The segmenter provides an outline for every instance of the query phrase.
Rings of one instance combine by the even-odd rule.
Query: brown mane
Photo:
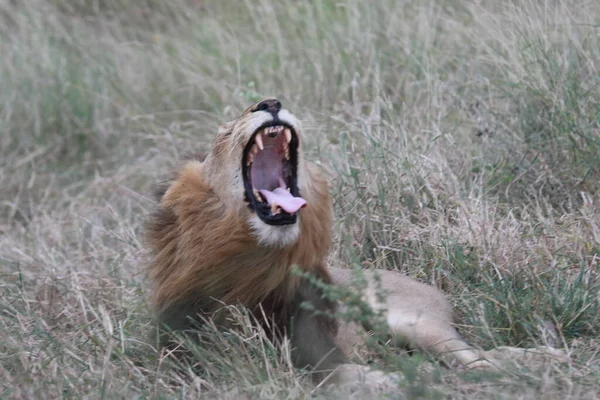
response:
[[[300,366],[314,366],[327,354],[331,354],[332,368],[346,359],[333,343],[338,326],[325,316],[314,317],[300,307],[300,303],[310,301],[317,309],[334,311],[335,305],[324,299],[319,291],[291,270],[296,267],[327,283],[333,282],[324,262],[331,244],[332,214],[327,184],[315,166],[303,161],[298,162],[298,174],[302,176],[301,193],[309,206],[298,211],[299,236],[295,241],[279,247],[260,244],[248,221],[251,212],[244,200],[244,193],[229,193],[222,182],[228,180],[219,176],[235,176],[235,170],[240,164],[240,151],[236,155],[234,142],[244,144],[242,139],[234,138],[231,132],[234,126],[249,124],[246,119],[242,124],[230,123],[220,129],[211,152],[206,158],[194,156],[188,159],[169,181],[158,185],[154,193],[159,205],[145,227],[152,258],[148,271],[154,284],[153,303],[158,317],[159,327],[177,331],[192,330],[201,319],[192,320],[197,316],[211,318],[219,324],[228,324],[220,312],[224,305],[240,305],[249,309],[263,326],[271,326],[270,336],[289,333],[292,319],[297,322],[296,335],[292,337],[292,342],[298,350],[295,357]],[[162,334],[161,345],[168,345],[171,339],[170,335]],[[302,348],[301,338],[311,345],[310,349]],[[252,117],[247,110],[240,118]]]

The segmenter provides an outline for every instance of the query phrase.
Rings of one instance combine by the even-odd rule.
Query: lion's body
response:
[[[331,242],[332,213],[327,184],[316,167],[303,160],[300,149],[301,125],[296,119],[272,99],[252,106],[238,119],[223,126],[217,136],[212,150],[203,161],[193,160],[186,162],[159,194],[159,207],[146,228],[153,257],[149,270],[154,286],[154,304],[160,324],[174,330],[191,329],[190,319],[198,315],[216,319],[219,324],[227,324],[216,312],[224,305],[240,305],[250,309],[259,320],[262,316],[270,319],[278,333],[291,335],[295,365],[338,369],[338,381],[353,381],[365,369],[348,364],[349,340],[358,338],[350,326],[337,324],[326,316],[316,317],[299,304],[307,301],[322,311],[333,311],[337,305],[323,298],[323,292],[291,271],[295,267],[327,283],[347,285],[351,282],[350,270],[326,268],[326,259]],[[452,325],[452,309],[440,291],[394,272],[380,271],[384,289],[390,293],[386,305],[378,304],[372,273],[366,272],[370,282],[363,298],[375,308],[387,307],[387,320],[391,333],[403,339],[413,347],[438,354],[448,352],[464,364],[487,365],[460,337]],[[291,193],[277,198],[280,203],[303,200],[308,206],[290,214],[250,190],[267,179],[271,169],[259,165],[272,165],[280,174],[279,181]],[[258,153],[269,146],[268,129],[260,128],[281,120],[294,133],[285,132],[290,148],[283,146],[274,154],[286,156],[275,164],[270,160],[258,161]],[[283,140],[284,127],[277,127],[271,136]],[[267,222],[279,216],[289,219],[285,224]],[[260,219],[258,208],[272,206],[271,212],[263,210]],[[260,134],[263,141],[257,148]],[[167,345],[169,336],[161,343]]]
[[[226,174],[215,181],[215,174],[226,169],[235,170],[238,163],[226,166],[226,155],[230,150],[230,144],[220,140],[224,136],[219,136],[213,152],[202,161],[194,160],[187,161],[174,177],[158,194],[159,206],[147,225],[148,242],[154,256],[148,271],[154,283],[153,304],[158,316],[159,324],[173,330],[186,331],[199,322],[191,320],[197,315],[218,319],[217,323],[224,326],[226,320],[216,310],[222,310],[224,305],[241,305],[252,311],[257,320],[268,319],[264,326],[274,325],[271,334],[289,334],[291,320],[306,321],[296,326],[305,333],[295,335],[292,343],[301,349],[295,353],[298,364],[316,365],[328,352],[330,361],[322,365],[331,369],[345,361],[341,352],[336,351],[334,340],[338,326],[326,317],[312,318],[299,305],[305,301],[320,303],[320,307],[333,311],[336,305],[323,299],[317,290],[291,271],[294,266],[326,283],[331,283],[331,278],[325,264],[331,241],[332,214],[327,183],[312,164],[299,160],[298,189],[310,207],[303,209],[298,222],[298,234],[288,226],[283,226],[284,235],[297,236],[283,240],[275,236],[279,228],[261,227],[248,216],[248,205],[239,199],[230,200],[221,185],[228,180],[236,180],[236,176]],[[295,342],[308,334],[312,336],[310,348]],[[162,335],[161,344],[167,345],[170,339],[169,335]],[[227,132],[225,139],[234,137]],[[265,241],[271,245],[261,245]]]

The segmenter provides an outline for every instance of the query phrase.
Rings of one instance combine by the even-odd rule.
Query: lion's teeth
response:
[[[253,189],[253,193],[255,197],[257,200],[262,202],[264,201],[260,193],[257,189]]]
[[[247,164],[245,165],[249,166],[253,163],[254,159],[254,155],[251,151],[248,155]]]
[[[264,150],[264,146],[261,134],[260,133],[255,136],[255,141],[261,151]]]
[[[287,143],[290,143],[292,139],[292,137],[290,129],[285,129],[284,132]]]
[[[271,205],[271,211],[273,214],[277,214],[279,209],[279,207],[276,203],[275,200]]]
[[[286,160],[289,160],[290,158],[290,154],[289,149],[287,146],[284,150],[284,156]]]

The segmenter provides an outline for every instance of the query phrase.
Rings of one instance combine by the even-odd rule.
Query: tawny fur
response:
[[[196,291],[219,299],[226,304],[240,304],[250,308],[261,302],[267,294],[274,294],[273,300],[286,302],[292,300],[300,278],[289,272],[293,265],[331,281],[324,263],[330,244],[331,214],[326,182],[309,167],[305,168],[312,185],[303,188],[302,193],[310,206],[301,211],[300,226],[302,233],[296,242],[283,248],[269,248],[259,247],[256,239],[251,235],[247,221],[243,217],[247,206],[240,201],[240,207],[231,210],[225,206],[206,180],[203,163],[191,160],[182,169],[165,194],[160,202],[161,209],[150,226],[150,246],[157,250],[149,271],[155,283],[154,301],[156,308],[160,310],[171,303],[193,295]],[[238,193],[241,199],[244,193]]]
[[[172,179],[158,191],[159,207],[147,225],[147,235],[153,258],[148,270],[154,283],[153,301],[160,327],[184,332],[193,328],[191,319],[197,316],[211,318],[221,325],[227,325],[227,319],[220,311],[224,305],[241,305],[250,310],[258,320],[271,328],[271,337],[290,334],[292,319],[297,333],[292,335],[293,357],[299,367],[322,365],[324,369],[335,369],[347,360],[334,342],[338,326],[327,316],[312,317],[299,304],[308,300],[323,311],[334,311],[336,305],[322,298],[322,294],[292,270],[294,266],[326,283],[332,283],[325,261],[331,242],[332,213],[327,184],[315,166],[305,162],[298,148],[297,175],[298,189],[309,206],[300,210],[296,225],[272,226],[259,221],[246,202],[241,171],[243,149],[256,129],[274,116],[264,111],[255,111],[252,106],[237,120],[224,125],[216,136],[213,148],[203,161],[195,159],[186,162]],[[279,110],[278,117],[293,127],[301,144],[302,128],[299,122],[285,110]],[[161,345],[169,344],[169,335],[161,334]]]
[[[342,324],[338,334],[337,325],[323,317],[315,317],[298,307],[301,301],[312,301],[319,309],[333,310],[335,305],[323,300],[322,294],[290,271],[295,266],[327,283],[349,285],[352,279],[347,269],[327,269],[325,262],[331,242],[332,214],[327,183],[316,167],[303,159],[301,148],[303,136],[301,123],[285,109],[278,110],[278,117],[293,126],[299,139],[297,178],[300,192],[308,206],[299,211],[298,228],[274,227],[260,222],[244,200],[241,164],[244,147],[259,126],[274,117],[271,113],[257,110],[257,103],[245,111],[240,118],[221,127],[205,160],[190,159],[159,192],[159,207],[146,227],[153,258],[148,271],[154,283],[153,301],[160,323],[164,323],[175,329],[187,329],[186,319],[197,314],[211,318],[222,305],[242,305],[259,315],[259,308],[280,325],[277,329],[287,334],[292,333],[292,344],[297,350],[297,365],[315,367],[326,353],[333,353],[325,367],[338,370],[334,382],[352,382],[364,375],[377,382],[384,375],[347,362],[355,341],[362,342],[350,325]],[[413,347],[439,355],[448,354],[468,366],[492,366],[465,342],[452,325],[452,309],[442,293],[435,289],[394,272],[381,271],[383,288],[390,293],[386,304],[378,304],[372,272],[367,272],[369,286],[362,297],[373,307],[386,309],[387,320],[391,334],[404,340]],[[295,332],[288,332],[292,318],[296,323]],[[287,234],[279,240],[276,236],[288,228]]]

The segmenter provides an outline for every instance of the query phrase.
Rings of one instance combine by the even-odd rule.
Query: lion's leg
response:
[[[455,358],[462,364],[469,367],[489,367],[493,365],[482,357],[480,353],[462,339],[452,324],[453,320],[452,308],[442,293],[434,287],[420,283],[397,272],[381,270],[375,273],[380,277],[376,280],[372,271],[364,271],[368,281],[368,286],[363,296],[370,306],[376,309],[387,308],[387,321],[391,334],[396,342],[403,342],[414,348],[440,356],[447,356]],[[335,284],[350,285],[352,281],[352,270],[332,268],[331,273]],[[377,292],[380,288],[387,292],[387,301],[385,305],[380,304],[377,299]]]
[[[333,371],[339,365],[347,362],[347,358],[343,351],[336,345],[334,339],[337,329],[334,321],[329,317],[320,313],[334,311],[334,305],[323,298],[318,289],[307,281],[303,281],[294,300],[292,318],[290,322],[292,353],[292,358],[295,365],[301,368],[307,367],[323,371]],[[306,302],[310,304],[311,308],[306,308],[301,305]]]
[[[471,368],[492,366],[488,360],[484,359],[482,354],[467,343],[458,333],[446,315],[430,315],[429,310],[422,308],[415,308],[410,310],[390,304],[387,316],[388,325],[393,337],[408,344],[410,348],[416,348],[439,357],[452,357],[467,367]],[[402,300],[407,301],[406,296]]]
[[[159,348],[165,348],[172,354],[183,359],[191,355],[189,345],[200,345],[203,340],[209,339],[212,326],[205,330],[207,324],[217,326],[223,325],[223,321],[230,315],[225,307],[217,308],[220,305],[212,300],[208,300],[204,298],[195,298],[193,299],[186,299],[175,302],[159,312],[156,319],[156,328],[152,333],[151,337],[155,342]],[[203,309],[215,310],[208,314],[202,312]]]
[[[420,349],[438,356],[445,356],[453,358],[469,368],[496,368],[503,364],[503,360],[515,359],[526,360],[533,362],[543,362],[547,360],[554,360],[565,361],[568,357],[561,351],[549,346],[541,346],[534,348],[501,347],[487,351],[479,351],[467,343],[459,334],[453,325],[453,310],[443,293],[434,287],[420,283],[404,275],[391,271],[378,271],[380,287],[387,290],[387,320],[389,328],[395,338],[405,341],[411,347]],[[378,286],[373,274],[367,271],[367,276],[370,280],[365,297],[372,307],[380,307],[375,296]]]
[[[338,385],[359,385],[378,386],[394,384],[394,376],[386,374],[380,371],[372,371],[369,367],[351,363],[348,358],[347,349],[337,338],[338,328],[338,322],[324,314],[315,315],[315,310],[328,313],[335,310],[334,304],[325,298],[320,290],[305,280],[301,285],[293,305],[293,314],[291,325],[292,358],[295,366],[301,368],[308,367],[316,372],[315,378],[323,383]],[[308,309],[300,305],[304,302],[310,303],[312,307]]]

